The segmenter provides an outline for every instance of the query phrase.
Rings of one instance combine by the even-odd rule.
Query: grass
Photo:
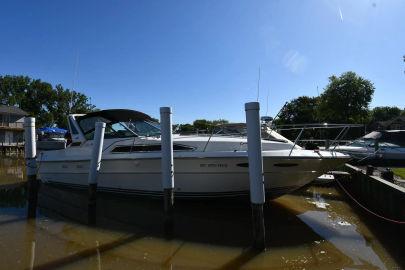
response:
[[[405,168],[393,168],[392,170],[394,174],[402,178],[403,179],[405,179]]]

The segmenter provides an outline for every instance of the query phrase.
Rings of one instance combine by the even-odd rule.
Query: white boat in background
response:
[[[349,155],[356,160],[367,162],[368,161],[375,161],[405,164],[405,130],[389,130],[385,131],[374,131],[344,146],[337,146],[335,150]]]
[[[141,195],[158,196],[162,195],[160,129],[149,116],[143,113],[130,110],[117,109],[94,112],[83,115],[69,115],[69,126],[73,142],[65,149],[43,152],[39,157],[39,176],[42,182],[80,187],[86,187],[92,149],[95,123],[101,121],[106,123],[104,143],[101,165],[98,181],[98,188],[107,192],[130,193]],[[223,136],[173,135],[175,187],[176,197],[198,198],[244,196],[249,194],[249,183],[247,149],[247,139],[243,137]],[[269,140],[262,140],[264,179],[266,193],[273,198],[293,191],[305,185],[321,175],[343,164],[350,158],[346,155],[337,152],[306,150],[296,148],[285,142]]]

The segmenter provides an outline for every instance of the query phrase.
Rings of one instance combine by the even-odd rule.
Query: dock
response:
[[[382,176],[376,175],[369,171],[349,164],[346,164],[344,169],[349,173],[349,177],[338,177],[337,182],[340,187],[350,198],[355,203],[370,215],[375,217],[383,222],[391,224],[394,233],[403,240],[405,240],[405,188],[398,185],[388,180],[382,178]]]

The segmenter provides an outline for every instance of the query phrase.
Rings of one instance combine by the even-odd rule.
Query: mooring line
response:
[[[399,221],[382,216],[370,210],[366,207],[363,205],[352,196],[343,186],[336,177],[336,181],[338,184],[347,195],[362,208],[371,214],[376,216],[384,220],[395,223],[403,225],[405,224],[405,221]]]

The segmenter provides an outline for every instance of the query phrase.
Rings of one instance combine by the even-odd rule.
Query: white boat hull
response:
[[[249,181],[247,156],[234,156],[225,157],[190,157],[184,156],[175,158],[174,170],[175,180],[175,189],[176,197],[217,197],[244,196],[249,194]],[[98,188],[103,191],[123,193],[130,193],[140,195],[158,196],[162,195],[162,189],[160,167],[161,169],[160,158],[153,155],[149,158],[130,158],[127,154],[121,157],[117,156],[113,158],[103,158],[98,179]],[[275,156],[265,156],[263,161],[265,188],[268,195],[274,198],[290,192],[305,185],[326,172],[344,163],[347,159],[337,158],[327,158]],[[41,180],[46,183],[53,183],[79,187],[87,187],[89,160],[54,160],[52,161],[41,161],[39,173]]]

